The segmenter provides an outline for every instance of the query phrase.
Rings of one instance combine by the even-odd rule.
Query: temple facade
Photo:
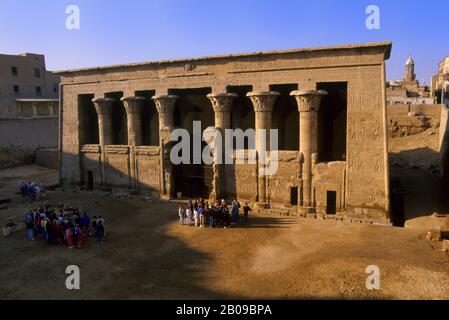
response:
[[[291,213],[324,215],[390,223],[389,184],[386,125],[385,61],[390,57],[391,43],[378,43],[217,56],[111,66],[57,72],[61,77],[60,122],[60,177],[63,184],[90,188],[105,187],[117,187],[156,192],[166,199],[197,197],[212,199],[226,198],[249,202],[262,209],[285,210]],[[201,122],[201,130],[213,127],[223,131],[227,129],[278,129],[278,154],[277,171],[271,175],[262,175],[265,164],[260,162],[237,164],[173,164],[170,158],[170,151],[176,143],[169,138],[176,128],[184,128],[193,134],[195,121]],[[274,150],[259,150],[259,144],[245,140],[244,146],[233,152],[247,158],[250,152],[271,154]]]

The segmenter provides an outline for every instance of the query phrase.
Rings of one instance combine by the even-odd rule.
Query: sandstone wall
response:
[[[314,168],[315,181],[314,182],[314,199],[317,210],[317,213],[325,214],[327,206],[327,194],[330,190],[336,192],[336,207],[337,213],[345,211],[345,188],[346,162],[331,162],[329,163],[324,163],[316,164]]]
[[[384,62],[388,49],[385,45],[360,48],[341,48],[329,50],[311,50],[196,59],[110,67],[61,73],[63,86],[62,97],[63,101],[62,164],[61,177],[65,183],[80,183],[80,160],[79,117],[76,98],[80,94],[92,94],[96,97],[104,97],[105,93],[122,91],[124,96],[135,96],[135,91],[154,90],[157,95],[166,94],[172,89],[209,88],[215,93],[225,92],[227,86],[252,86],[252,90],[270,90],[270,85],[283,84],[298,84],[299,90],[314,90],[321,82],[347,82],[347,145],[346,162],[320,170],[316,183],[319,188],[316,203],[324,203],[322,196],[326,188],[339,189],[341,206],[347,215],[382,220],[389,220],[389,186],[386,125],[385,68]],[[267,179],[269,199],[275,203],[286,204],[289,197],[289,186],[301,185],[301,164],[296,158],[297,149],[282,157],[277,175]],[[257,166],[253,165],[226,166],[224,179],[225,191],[230,194],[235,193],[241,198],[255,199],[257,195]],[[113,168],[113,173],[107,173],[107,181],[121,186],[132,185],[132,177],[126,177],[133,164],[124,146],[117,146],[105,151],[105,157],[108,167]],[[155,186],[156,180],[145,183]],[[150,167],[156,166],[158,161],[154,160]],[[113,148],[122,151],[110,153]],[[140,160],[137,154],[137,166]]]
[[[300,200],[301,178],[301,154],[297,151],[280,151],[279,156],[278,169],[275,175],[267,177],[268,182],[267,186],[270,201],[281,204],[286,207],[290,207],[290,191],[292,187],[298,187],[298,205]]]
[[[81,185],[86,186],[89,180],[88,173],[92,174],[93,181],[93,187],[98,187],[102,185],[112,187],[130,188],[148,190],[160,190],[161,171],[160,164],[160,156],[159,147],[145,147],[141,146],[133,148],[126,146],[106,146],[106,154],[105,161],[102,162],[100,145],[84,145],[81,150],[80,177]],[[134,159],[134,165],[132,165],[132,159]]]

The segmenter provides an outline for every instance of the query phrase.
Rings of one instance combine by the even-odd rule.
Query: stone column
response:
[[[213,93],[207,95],[212,104],[215,116],[215,128],[221,131],[222,139],[222,150],[224,147],[225,129],[231,129],[231,118],[232,104],[237,95],[233,93],[221,93],[217,94]],[[225,168],[223,163],[223,159],[221,159],[221,164],[214,163],[214,168],[213,190],[210,196],[210,200],[218,200],[224,196],[225,182],[224,178],[225,174]],[[218,152],[215,149],[214,152]]]
[[[160,144],[161,164],[161,192],[164,198],[170,199],[174,191],[172,190],[173,186],[173,167],[170,158],[170,147],[171,149],[170,135],[174,128],[174,108],[176,100],[179,96],[171,95],[160,95],[158,96],[153,96],[152,99],[155,102],[159,117]]]
[[[237,94],[231,93],[221,93],[217,94],[213,93],[207,95],[212,104],[213,109],[215,114],[215,128],[226,129],[231,128],[231,116],[232,104],[234,100],[237,96]]]
[[[318,151],[318,113],[322,97],[328,93],[325,91],[293,91],[290,95],[295,97],[297,102],[299,114],[299,120],[300,134],[299,132],[300,151],[303,157],[302,173],[303,187],[303,205],[300,209],[305,212],[313,212],[312,203],[312,162]]]
[[[144,97],[124,97],[120,99],[123,103],[126,111],[127,117],[128,142],[128,145],[133,146],[137,146],[142,145],[142,138],[143,140],[142,131],[142,113],[144,105],[145,99]]]
[[[135,154],[135,146],[142,145],[143,136],[142,127],[142,113],[144,105],[145,98],[141,97],[124,97],[120,99],[123,103],[126,111],[127,117],[127,129],[128,143],[130,150],[130,156],[129,161],[131,177],[130,182],[130,187],[138,189],[137,172],[137,162]]]
[[[101,148],[101,182],[103,186],[106,182],[105,180],[106,176],[106,166],[105,162],[106,158],[105,151],[105,145],[112,145],[113,133],[112,116],[115,100],[111,98],[95,98],[91,101],[93,102],[98,115],[99,136],[99,140]]]
[[[159,117],[159,129],[162,130],[166,128],[172,128],[174,125],[174,107],[175,103],[179,96],[173,95],[161,95],[159,96],[153,96],[152,99],[155,102]]]
[[[115,100],[111,98],[95,98],[91,101],[93,102],[98,115],[99,135],[99,141],[101,146],[109,145],[112,144],[113,132],[112,120],[112,116]]]
[[[246,95],[251,99],[255,113],[256,148],[258,157],[259,160],[263,152],[269,151],[270,145],[270,133],[269,131],[272,127],[272,113],[275,101],[280,94],[279,92],[271,91],[269,92],[261,91],[250,92]],[[269,199],[267,189],[267,179],[266,174],[262,176],[259,172],[258,177],[258,206],[264,208],[269,207]],[[265,142],[265,149],[263,146],[264,141],[259,140],[258,129],[266,129]],[[264,170],[266,166],[259,161],[258,165],[259,171]]]

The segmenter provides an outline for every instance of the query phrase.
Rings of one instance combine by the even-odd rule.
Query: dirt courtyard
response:
[[[369,299],[449,299],[449,254],[433,249],[432,244],[425,240],[421,232],[413,229],[393,228],[330,221],[304,220],[293,217],[250,216],[249,225],[228,229],[202,229],[177,225],[177,204],[145,197],[119,198],[97,192],[50,191],[48,200],[50,204],[77,204],[91,215],[102,215],[106,220],[107,239],[103,245],[98,245],[90,238],[83,248],[71,250],[64,246],[49,246],[41,241],[27,241],[25,230],[15,232],[11,236],[0,238],[0,299],[277,299],[281,298],[296,299],[306,298]],[[0,221],[3,226],[7,220],[25,215],[26,209],[37,205],[25,202],[7,186],[15,186],[17,177],[11,174],[6,178],[0,172],[1,198],[11,197],[12,201],[6,209],[0,210]],[[365,288],[366,269],[370,264],[380,267],[380,290],[370,291]],[[65,286],[67,265],[75,265],[80,268],[81,290],[68,290]],[[49,178],[48,171],[40,172]]]

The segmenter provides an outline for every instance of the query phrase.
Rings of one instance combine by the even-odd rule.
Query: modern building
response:
[[[439,63],[438,68],[438,72],[432,79],[432,92],[435,97],[438,101],[438,103],[445,103],[445,105],[449,107],[449,55]],[[447,102],[444,102],[445,98]]]
[[[59,92],[59,77],[53,73],[46,70],[44,55],[26,53],[19,55],[0,55],[0,118],[28,118],[33,117],[57,115]]]
[[[449,56],[448,56],[440,62],[438,68],[438,74],[433,77],[433,82],[432,87],[436,97],[441,107],[440,128],[439,132],[440,144],[440,166],[441,174],[446,181],[449,181],[449,123],[448,125],[449,117]]]
[[[215,56],[189,59],[129,64],[57,72],[61,77],[61,91],[60,176],[62,184],[89,187],[117,187],[158,192],[163,198],[188,197],[203,197],[211,200],[225,198],[251,202],[262,211],[269,208],[307,215],[326,215],[386,223],[390,223],[389,184],[386,120],[385,60],[390,58],[391,42]],[[169,139],[175,128],[183,128],[194,134],[193,121],[201,121],[201,128],[234,129],[278,129],[278,150],[266,149],[249,141],[232,155],[245,157],[244,164],[174,164],[169,154],[177,143]],[[272,155],[278,153],[277,169],[273,175],[261,175],[267,165],[259,160],[265,154]],[[257,155],[256,163],[245,162],[254,151]]]
[[[421,86],[418,80],[416,80],[415,63],[412,57],[409,57],[406,62],[404,76],[403,80],[394,80],[387,82],[387,104],[391,105],[404,104],[410,104],[414,105],[425,104],[434,104],[434,98],[432,97],[430,88],[427,86]]]
[[[19,55],[0,55],[0,147],[12,147],[26,149],[34,149],[42,147],[57,147],[59,95],[59,76],[46,70],[45,59],[43,55],[26,53]]]

